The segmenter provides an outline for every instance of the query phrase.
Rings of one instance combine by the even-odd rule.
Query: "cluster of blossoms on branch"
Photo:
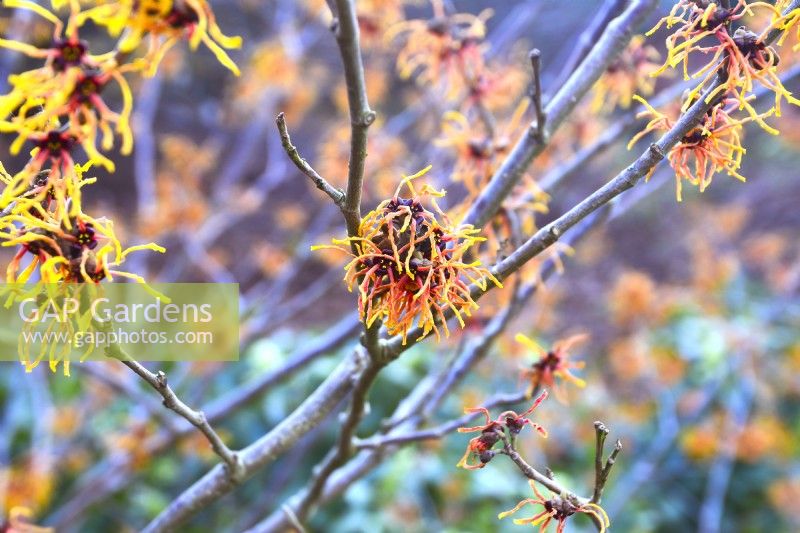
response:
[[[599,525],[598,532],[604,533],[610,525],[610,521],[604,509],[593,502],[584,502],[572,496],[555,494],[548,498],[541,494],[533,480],[529,480],[529,484],[536,497],[522,500],[513,509],[498,514],[498,518],[502,519],[518,511],[526,505],[540,505],[544,508],[537,514],[529,518],[514,519],[514,523],[520,525],[540,526],[539,532],[544,532],[553,520],[557,521],[556,533],[563,533],[568,519],[577,513],[581,513],[590,517]]]
[[[546,389],[537,398],[529,409],[520,414],[513,411],[505,411],[493,420],[485,407],[465,408],[465,413],[481,413],[485,418],[485,424],[477,426],[457,428],[460,433],[480,432],[479,436],[475,437],[469,441],[466,451],[457,466],[469,470],[482,469],[499,453],[511,456],[517,453],[514,447],[515,440],[527,424],[546,438],[547,432],[543,427],[527,418],[548,396]],[[609,518],[603,509],[596,503],[584,500],[570,493],[555,494],[548,499],[539,492],[536,479],[530,478],[529,483],[537,498],[528,498],[521,501],[512,509],[499,514],[497,518],[502,519],[516,512],[526,505],[541,505],[542,509],[539,513],[529,518],[514,519],[514,524],[540,526],[540,531],[544,532],[554,519],[557,523],[557,532],[563,532],[568,518],[578,513],[586,514],[592,518],[601,533],[610,525]],[[502,441],[502,447],[498,452],[493,448]]]
[[[672,33],[666,38],[667,56],[665,63],[652,74],[656,76],[682,65],[685,80],[700,79],[699,83],[684,95],[680,108],[666,113],[656,110],[639,96],[633,97],[645,105],[645,110],[639,115],[651,119],[643,131],[633,138],[630,146],[649,132],[669,130],[679,115],[701,99],[712,106],[698,125],[681,139],[667,156],[675,172],[677,200],[681,200],[682,184],[686,182],[698,187],[701,192],[707,188],[714,175],[722,171],[742,181],[746,180],[739,171],[745,150],[741,143],[744,124],[753,121],[770,134],[778,134],[777,130],[766,122],[767,117],[780,116],[782,100],[798,106],[800,102],[783,85],[778,74],[780,60],[777,50],[768,44],[766,39],[772,31],[782,32],[779,46],[790,30],[798,25],[800,9],[782,15],[781,10],[790,4],[784,0],[774,5],[765,2],[740,0],[727,8],[725,3],[709,0],[682,0],[646,34],[651,35],[663,26]],[[755,17],[757,9],[768,16],[771,22],[760,35],[739,24],[746,17]],[[756,110],[754,89],[759,85],[774,95],[772,106],[762,111]],[[689,69],[690,59],[701,54],[709,57],[701,68],[690,74]]]
[[[482,240],[471,226],[454,227],[436,203],[436,197],[444,196],[444,191],[438,191],[427,185],[417,189],[412,181],[428,172],[429,168],[404,178],[391,199],[385,200],[362,218],[358,236],[333,241],[334,245],[315,246],[314,249],[333,248],[348,253],[354,257],[346,266],[346,281],[350,290],[357,288],[359,296],[358,305],[361,318],[368,328],[380,320],[391,335],[401,334],[405,343],[408,331],[416,324],[421,330],[419,339],[433,332],[439,338],[441,328],[445,335],[449,334],[445,312],[451,310],[463,328],[464,320],[477,306],[471,294],[470,282],[484,291],[490,281],[500,286],[500,282],[478,261],[468,261],[465,257],[471,247]],[[407,198],[399,195],[404,188],[408,190]],[[431,204],[432,212],[424,206],[427,200]]]
[[[470,93],[483,91],[487,82],[484,72],[483,54],[485,49],[486,21],[492,14],[492,10],[485,10],[477,16],[465,13],[446,14],[441,2],[434,2],[434,17],[429,20],[412,20],[400,22],[392,26],[386,34],[388,40],[401,39],[406,43],[398,56],[397,63],[400,76],[407,79],[413,75],[420,84],[431,84],[442,90],[447,99],[457,98],[466,86]]]
[[[529,78],[516,64],[502,65],[490,59],[486,23],[494,13],[490,8],[477,15],[447,11],[443,2],[433,0],[433,18],[403,21],[392,26],[387,33],[387,38],[402,44],[397,60],[397,69],[402,78],[414,78],[419,84],[429,88],[448,110],[443,114],[440,135],[433,143],[452,152],[455,157],[455,167],[451,176],[452,180],[464,184],[469,193],[463,204],[468,204],[488,181],[510,149],[514,138],[522,129],[522,120],[529,108],[529,98],[524,94]],[[539,211],[544,210],[545,197],[538,193]],[[526,186],[535,189],[535,182],[528,177]]]
[[[607,67],[606,71],[594,85],[591,109],[595,112],[612,111],[617,107],[625,109],[629,108],[633,101],[633,95],[638,94],[648,96],[654,92],[656,80],[650,75],[659,68],[660,54],[656,48],[645,43],[645,36],[635,35],[624,51]]]
[[[542,426],[525,417],[531,413],[547,398],[548,394],[545,390],[534,402],[530,408],[521,414],[511,411],[505,411],[493,420],[485,407],[466,408],[464,413],[482,413],[485,418],[485,424],[479,426],[458,428],[458,433],[480,432],[479,436],[470,440],[465,453],[456,466],[470,470],[484,468],[496,454],[493,448],[503,437],[514,438],[519,435],[526,425],[529,425],[546,439],[548,433]],[[477,458],[478,462],[469,463],[472,458]]]
[[[119,268],[129,253],[143,249],[164,252],[163,248],[153,243],[124,248],[116,236],[110,219],[89,215],[83,210],[81,189],[97,180],[83,176],[98,166],[112,173],[116,165],[104,154],[112,150],[118,137],[120,153],[127,155],[133,150],[133,134],[129,123],[134,101],[126,75],[138,73],[153,76],[166,51],[178,41],[186,38],[194,49],[202,42],[211,49],[225,66],[239,73],[223,48],[239,47],[240,39],[223,36],[207,3],[200,0],[98,1],[52,0],[52,11],[29,0],[4,0],[4,6],[29,10],[54,25],[50,46],[42,49],[23,42],[0,39],[0,47],[18,51],[43,63],[37,68],[9,76],[10,92],[0,97],[0,132],[15,134],[10,153],[17,154],[26,146],[30,151],[30,159],[18,172],[9,172],[0,165],[0,179],[4,184],[0,197],[0,238],[4,246],[18,249],[6,272],[7,283],[95,283],[120,277],[144,283],[142,276]],[[80,31],[88,21],[107,30],[112,37],[119,37],[115,49],[95,54],[87,41],[81,39]],[[122,105],[115,110],[106,97],[115,84]],[[45,353],[34,361],[24,361],[29,372]],[[143,41],[147,41],[146,51],[139,53]],[[51,368],[59,362],[51,357]],[[75,162],[85,155],[84,163]]]

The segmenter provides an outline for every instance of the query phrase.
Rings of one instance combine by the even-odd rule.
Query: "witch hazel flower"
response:
[[[529,366],[522,369],[521,377],[529,382],[526,397],[530,398],[537,389],[542,386],[548,387],[554,391],[557,399],[564,402],[567,395],[557,380],[571,383],[579,388],[585,388],[587,382],[573,374],[571,370],[579,370],[585,367],[585,361],[570,361],[570,351],[574,346],[583,342],[589,337],[585,334],[574,335],[566,339],[558,341],[548,350],[544,349],[534,340],[522,334],[517,334],[514,340],[533,351],[539,357]]]
[[[514,524],[521,525],[539,526],[540,533],[546,531],[548,527],[554,520],[557,524],[556,533],[564,533],[567,520],[574,515],[580,513],[587,515],[595,522],[600,533],[604,533],[610,526],[610,521],[605,511],[597,504],[578,500],[575,496],[565,495],[554,495],[548,498],[541,494],[533,480],[529,480],[529,484],[534,493],[536,498],[527,498],[521,501],[512,509],[499,514],[497,518],[502,519],[516,512],[527,505],[540,505],[544,508],[537,514],[531,517],[515,519]]]
[[[449,335],[447,311],[451,312],[461,326],[465,326],[465,319],[478,307],[471,293],[471,284],[485,291],[489,281],[502,285],[479,261],[468,261],[465,256],[472,246],[483,240],[472,226],[453,226],[436,203],[436,198],[446,194],[427,185],[418,189],[412,182],[429,172],[430,166],[415,174],[404,178],[392,198],[385,200],[361,219],[358,236],[333,240],[333,245],[316,246],[311,249],[334,248],[354,257],[345,267],[348,290],[358,290],[358,306],[361,319],[368,328],[380,320],[390,335],[401,335],[405,344],[410,329],[416,325],[422,330],[418,340],[433,332],[439,340],[442,334]],[[408,196],[400,195],[405,188]]]
[[[547,391],[543,391],[528,410],[520,414],[513,411],[506,411],[500,414],[496,419],[492,419],[486,407],[466,408],[464,413],[482,413],[485,418],[485,423],[479,426],[458,428],[458,433],[480,432],[480,435],[470,440],[464,454],[456,466],[469,470],[481,469],[497,454],[492,448],[499,442],[507,430],[509,437],[514,438],[519,435],[526,425],[529,425],[546,439],[548,433],[543,427],[527,418],[548,396]]]
[[[697,186],[702,193],[711,183],[714,176],[722,171],[743,182],[747,179],[739,173],[743,156],[746,151],[741,142],[744,124],[751,121],[756,121],[756,117],[749,116],[741,119],[734,116],[739,104],[738,98],[726,98],[710,109],[703,117],[701,123],[686,134],[667,154],[667,158],[675,173],[677,202],[682,200],[682,187],[685,182]],[[637,116],[651,118],[644,129],[633,137],[628,145],[629,149],[639,140],[650,132],[659,131],[668,131],[676,123],[674,119],[654,108],[637,94],[634,98],[645,106],[645,110]],[[757,115],[759,123],[772,114],[773,110]]]

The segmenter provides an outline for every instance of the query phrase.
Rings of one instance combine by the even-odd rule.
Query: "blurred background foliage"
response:
[[[536,359],[512,338],[519,331],[546,345],[578,331],[591,335],[573,354],[585,362],[586,389],[568,388],[568,403],[551,397],[534,415],[551,432],[548,439],[524,433],[518,446],[530,463],[550,467],[563,484],[585,494],[593,476],[594,420],[602,419],[625,445],[603,500],[616,531],[661,532],[698,528],[718,516],[722,531],[797,531],[800,527],[795,507],[800,495],[798,398],[800,393],[800,182],[797,178],[800,112],[791,107],[777,123],[782,137],[747,131],[746,185],[722,176],[702,196],[693,188],[676,204],[669,168],[662,167],[640,193],[648,195],[579,244],[560,275],[541,292],[435,417],[445,422],[496,393],[520,390],[519,370]],[[115,159],[119,168],[83,202],[113,216],[126,240],[153,239],[167,247],[167,255],[136,264],[148,279],[159,281],[236,281],[245,301],[242,360],[234,364],[183,364],[165,368],[180,396],[196,407],[283,365],[299,347],[322,335],[356,304],[341,282],[343,257],[308,250],[343,232],[337,210],[300,176],[282,152],[273,117],[283,110],[295,143],[322,175],[339,187],[345,183],[349,133],[340,61],[328,28],[330,16],[322,0],[213,1],[223,31],[244,36],[246,46],[233,56],[243,70],[240,79],[222,71],[209,52],[173,48],[157,77],[136,83],[136,154]],[[192,435],[154,457],[143,451],[143,442],[163,428],[158,399],[121,365],[92,363],[76,367],[71,378],[3,364],[0,386],[0,507],[22,505],[34,510],[36,520],[68,532],[131,531],[153,517],[216,462],[201,435]],[[522,528],[495,516],[529,494],[526,482],[509,461],[497,460],[475,473],[454,468],[470,437],[454,433],[441,440],[405,446],[312,519],[312,531],[514,531]],[[400,44],[382,37],[399,20],[431,16],[429,4],[359,0],[370,102],[379,115],[370,136],[365,207],[369,208],[392,193],[400,177],[432,163],[435,183],[449,186],[454,209],[465,194],[463,183],[450,184],[453,153],[436,145],[443,113],[454,106],[433,89],[399,77],[396,66]],[[503,123],[529,88],[527,50],[541,48],[546,92],[600,2],[546,0],[494,2],[453,0],[453,9],[475,14],[490,6],[486,55],[501,80],[490,105]],[[300,487],[334,440],[338,426],[333,416],[280,459],[196,519],[182,531],[241,531],[271,512]],[[275,426],[321,382],[350,347],[329,352],[216,425],[232,447],[245,446]],[[371,392],[369,415],[358,434],[369,436],[431,369],[446,366],[462,341],[460,332],[440,344],[425,342],[386,369]],[[553,190],[548,213],[536,217],[539,226],[608,179],[632,160],[625,137],[581,168],[566,186]],[[589,96],[531,172],[534,178],[593,139],[630,110],[594,113]],[[92,491],[85,477],[100,465],[100,478],[126,475],[124,486],[75,515],[73,505]],[[29,16],[3,9],[3,33],[21,32],[33,43],[48,40],[48,28]],[[499,303],[488,301],[466,329],[477,333]],[[0,53],[1,76],[24,67],[18,54]],[[587,518],[575,518],[567,529],[592,529]],[[663,50],[663,38],[647,41]]]

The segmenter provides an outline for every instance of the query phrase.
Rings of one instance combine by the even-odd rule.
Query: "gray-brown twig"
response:
[[[524,475],[528,478],[544,486],[549,490],[554,493],[571,500],[578,504],[587,502],[588,500],[580,497],[565,488],[551,477],[546,474],[540,472],[524,460],[516,449],[512,441],[503,433],[497,433],[503,443],[503,448],[500,453],[509,457]]]
[[[602,493],[610,473],[622,448],[621,440],[617,440],[611,453],[604,463],[603,459],[605,442],[607,436],[609,431],[605,425],[599,421],[594,422],[596,437],[595,462],[595,484],[591,502],[599,504],[602,496]]]
[[[194,410],[181,401],[168,384],[167,377],[164,372],[153,373],[132,358],[117,345],[112,345],[107,348],[106,353],[109,357],[117,359],[139,376],[163,397],[163,405],[185,419],[199,430],[206,438],[214,451],[222,460],[227,470],[227,476],[232,482],[237,483],[243,479],[245,471],[240,456],[229,448],[208,422],[203,412]]]
[[[544,110],[547,116],[545,139],[557,130],[581,99],[628,43],[632,35],[634,27],[640,24],[655,6],[655,0],[634,0],[623,13],[612,21],[580,66],[561,88]],[[504,200],[521,178],[530,164],[545,149],[545,143],[539,142],[536,135],[536,125],[532,124],[522,136],[473,204],[464,219],[465,223],[481,227],[496,213]]]
[[[542,102],[543,98],[541,86],[541,52],[537,49],[532,49],[529,53],[529,58],[531,62],[533,87],[532,100],[534,105],[535,117],[536,117],[535,136],[537,142],[543,144],[546,142],[546,129],[546,113],[544,112]]]
[[[344,192],[334,187],[323,178],[299,153],[297,149],[292,143],[287,127],[284,113],[282,112],[276,116],[276,122],[280,135],[282,145],[288,156],[299,170],[313,181],[316,187],[327,194],[340,209],[344,206],[345,196]]]
[[[333,27],[343,63],[351,125],[350,155],[346,196],[343,209],[349,236],[357,236],[361,219],[360,211],[365,165],[367,154],[367,130],[376,118],[376,113],[370,108],[367,97],[363,64],[359,39],[359,30],[354,0],[336,0],[336,20]]]

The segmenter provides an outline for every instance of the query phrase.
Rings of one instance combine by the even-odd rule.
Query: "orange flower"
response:
[[[463,328],[465,316],[469,316],[477,306],[470,293],[469,282],[485,289],[489,279],[500,287],[500,282],[478,262],[464,263],[464,254],[476,243],[482,240],[471,226],[452,227],[446,216],[437,206],[434,197],[444,196],[444,192],[425,186],[418,192],[411,182],[429,171],[428,167],[419,173],[404,178],[391,199],[382,202],[362,219],[357,237],[333,240],[334,246],[316,246],[311,249],[334,248],[346,252],[354,258],[345,268],[347,272],[345,279],[350,290],[357,287],[359,294],[359,310],[362,320],[368,327],[381,320],[391,335],[401,334],[405,344],[408,331],[415,323],[422,329],[421,339],[433,331],[439,339],[441,327],[448,336],[445,310],[451,310]],[[428,211],[422,204],[424,197],[430,197],[435,212]],[[411,197],[405,198],[398,195],[403,187],[407,187]]]
[[[581,389],[587,385],[584,380],[573,375],[571,370],[584,368],[585,362],[581,361],[575,362],[569,361],[569,350],[575,345],[585,341],[589,337],[585,334],[575,335],[563,340],[556,342],[551,350],[544,350],[538,343],[522,334],[517,334],[514,340],[533,350],[540,358],[529,367],[522,370],[522,377],[530,382],[525,396],[530,397],[538,387],[543,386],[551,388],[559,401],[565,401],[566,396],[561,384],[557,383],[556,378],[572,383]]]
[[[533,517],[513,520],[515,524],[522,525],[540,526],[539,531],[544,532],[552,521],[556,520],[557,524],[556,533],[563,533],[565,528],[567,519],[577,513],[582,513],[590,516],[600,527],[599,532],[604,533],[610,525],[610,521],[605,511],[598,504],[580,501],[575,497],[556,495],[550,498],[545,498],[539,491],[534,481],[529,479],[529,484],[536,497],[524,499],[512,509],[499,514],[497,519],[502,519],[514,513],[526,505],[541,505],[545,508]]]
[[[434,141],[435,146],[451,149],[455,153],[456,159],[452,179],[463,183],[471,195],[477,195],[500,165],[513,144],[513,140],[519,132],[526,112],[529,106],[529,100],[525,98],[516,109],[506,124],[490,135],[476,132],[466,115],[456,111],[445,112],[442,122],[442,136]]]
[[[520,414],[513,411],[506,411],[500,414],[497,419],[492,420],[488,410],[484,407],[466,408],[464,413],[482,413],[485,418],[485,424],[479,426],[458,428],[458,433],[480,432],[479,436],[470,440],[465,453],[456,466],[469,470],[481,469],[494,457],[495,453],[492,449],[507,429],[511,438],[516,437],[526,425],[530,425],[545,438],[548,434],[543,427],[525,417],[533,412],[548,396],[547,391],[543,391],[528,410]],[[477,458],[479,462],[475,463],[468,462],[472,458]]]
[[[743,124],[755,119],[751,117],[739,120],[730,116],[738,106],[738,99],[725,99],[706,113],[701,124],[689,132],[669,152],[667,157],[675,173],[676,181],[676,196],[678,201],[682,201],[682,185],[684,181],[697,186],[702,193],[710,184],[714,175],[721,171],[742,181],[747,179],[738,172],[745,150],[741,143]],[[673,120],[655,109],[638,95],[633,98],[645,106],[646,110],[640,113],[639,117],[653,117],[644,129],[633,137],[628,145],[629,149],[640,139],[651,131],[668,130],[673,126]],[[758,116],[762,123],[765,113]]]
[[[667,28],[679,26],[666,40],[668,53],[666,62],[651,75],[656,76],[682,63],[685,79],[702,77],[701,81],[690,93],[684,104],[684,111],[694,102],[707,85],[720,72],[725,72],[725,82],[707,96],[706,101],[711,102],[720,95],[725,94],[736,99],[740,109],[744,109],[766,131],[773,134],[779,133],[763,121],[763,116],[757,112],[749,100],[756,81],[775,94],[774,114],[780,117],[780,106],[783,99],[795,105],[800,104],[782,84],[776,70],[779,60],[777,52],[763,41],[766,32],[760,36],[741,25],[731,36],[730,24],[748,15],[754,15],[753,7],[764,8],[775,17],[780,17],[780,11],[766,2],[749,2],[740,0],[728,10],[716,1],[680,0],[667,17],[663,19],[646,35],[650,35],[665,23]],[[689,58],[695,51],[712,57],[704,66],[690,76],[688,72]],[[716,38],[716,43],[709,46],[701,46],[701,42],[710,37]],[[776,22],[780,27],[788,21]]]
[[[714,56],[707,66],[698,71],[694,76],[705,75],[703,81],[691,92],[684,106],[684,110],[689,107],[691,101],[699,95],[705,85],[722,69],[727,73],[727,81],[706,97],[706,101],[710,102],[720,94],[729,94],[737,100],[740,108],[744,108],[752,118],[767,132],[776,135],[778,131],[765,123],[762,116],[755,109],[750,102],[755,81],[774,93],[774,115],[781,116],[781,102],[784,98],[791,104],[800,105],[800,100],[796,99],[783,85],[777,73],[779,57],[775,50],[761,42],[758,35],[740,26],[731,37],[726,30],[718,32],[719,45],[712,48]],[[717,67],[719,59],[723,60]]]
[[[688,72],[688,61],[692,52],[699,51],[705,53],[716,50],[712,48],[702,48],[698,46],[703,39],[715,35],[719,38],[722,32],[727,33],[727,26],[747,15],[753,15],[752,6],[765,7],[774,11],[774,7],[764,2],[754,2],[749,4],[744,0],[737,0],[736,4],[728,10],[715,1],[709,0],[679,0],[673,7],[669,14],[663,18],[650,30],[644,35],[651,36],[664,24],[668,30],[675,26],[679,27],[666,38],[667,56],[665,63],[651,75],[658,76],[669,68],[673,68],[682,63],[685,79],[690,79]]]

